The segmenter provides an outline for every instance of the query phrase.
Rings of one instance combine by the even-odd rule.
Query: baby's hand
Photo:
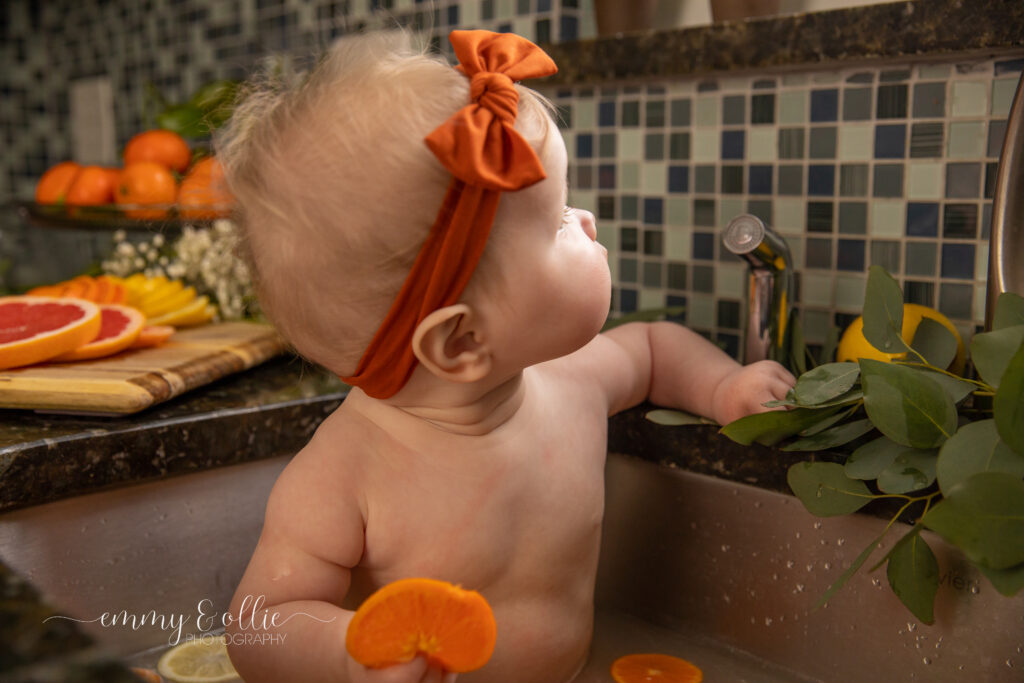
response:
[[[794,385],[796,381],[792,374],[776,361],[764,360],[740,367],[723,379],[714,390],[712,397],[712,417],[723,426],[749,414],[768,411],[762,404],[772,400],[781,400]]]
[[[457,674],[452,672],[445,672],[435,667],[429,666],[425,657],[418,656],[408,663],[394,665],[379,669],[373,669],[365,667],[349,657],[347,657],[349,680],[353,683],[455,683]]]

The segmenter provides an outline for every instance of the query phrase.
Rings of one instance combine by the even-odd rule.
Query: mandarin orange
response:
[[[178,134],[170,130],[154,129],[137,134],[126,145],[124,151],[124,161],[126,168],[129,164],[145,161],[155,162],[179,173],[183,173],[187,168],[191,160],[191,151],[186,141]]]
[[[72,161],[66,161],[57,164],[48,169],[40,178],[37,184],[35,192],[35,202],[42,204],[55,204],[65,201],[67,193],[80,170],[82,166]]]
[[[127,164],[120,174],[116,192],[117,204],[146,206],[153,205],[169,205],[174,203],[177,193],[177,186],[173,175],[164,165],[153,161],[143,161]],[[164,218],[167,214],[166,207],[161,208],[145,209],[126,208],[125,214],[134,218]]]

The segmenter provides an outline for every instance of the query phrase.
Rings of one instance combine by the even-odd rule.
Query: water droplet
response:
[[[973,594],[977,594],[981,591],[978,585],[972,583],[970,587],[970,592]]]
[[[930,665],[932,661],[929,657],[926,656],[922,658],[922,662],[926,665]]]
[[[754,618],[753,615],[750,619],[751,624],[755,624],[756,622],[755,616]]]
[[[828,570],[831,569],[831,562],[825,562],[823,566],[824,568],[824,569]]]
[[[827,540],[823,539],[821,539],[819,543],[823,546],[827,545]]]
[[[1009,668],[1013,668],[1013,664],[1012,660],[1008,658],[1005,662],[1005,665]]]
[[[767,626],[771,626],[771,625],[773,621],[770,617],[766,617],[764,621],[766,627]]]
[[[697,523],[694,521],[690,523],[690,527],[692,530],[696,530],[697,528]]]
[[[873,578],[871,581],[872,585],[879,587],[881,586],[881,581],[877,578]]]
[[[757,508],[761,508],[762,506],[762,502],[760,501],[755,501],[754,503],[754,507]]]
[[[818,498],[822,498],[823,496],[823,488],[820,484],[816,492],[816,497]]]
[[[793,568],[795,564],[794,561],[790,560],[789,559],[786,563],[786,567],[789,569],[791,569]]]
[[[724,554],[726,551],[727,553],[730,548],[729,544],[724,544],[720,546],[721,550]]]
[[[916,630],[917,626],[917,624],[912,622],[907,622],[907,627],[908,631],[912,632]]]
[[[795,592],[800,593],[802,593],[805,589],[805,584],[801,584],[797,583],[795,587]]]
[[[778,577],[778,573],[773,573],[772,576],[772,580],[778,580],[779,576]]]
[[[836,541],[836,545],[842,547],[845,543],[845,539],[843,538],[838,538]]]
[[[797,531],[795,534],[795,537],[798,539],[802,538],[801,537],[801,532]]]
[[[822,528],[822,524],[820,521],[814,523],[813,527],[815,530],[819,530]]]
[[[723,601],[727,604],[731,604],[731,598],[728,594],[723,594],[722,597]]]
[[[962,665],[958,665],[957,669],[960,671],[963,671],[965,668],[965,666],[961,664]]]
[[[813,563],[811,564],[806,565],[806,570],[809,572],[813,571],[814,567]]]

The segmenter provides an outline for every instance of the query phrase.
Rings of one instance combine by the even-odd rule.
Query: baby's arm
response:
[[[773,399],[782,399],[795,382],[793,376],[779,364],[772,361],[761,361],[743,367],[708,340],[680,325],[667,322],[649,324],[633,323],[614,328],[592,342],[588,351],[594,355],[590,362],[599,364],[594,370],[604,385],[610,400],[609,415],[637,404],[647,399],[656,404],[680,409],[713,419],[723,425],[749,414],[766,410],[762,404]]]
[[[350,658],[345,647],[346,632],[354,612],[338,607],[350,587],[351,568],[361,559],[363,539],[362,516],[358,507],[343,491],[325,492],[325,487],[311,480],[324,473],[310,468],[286,468],[272,491],[260,540],[229,608],[236,621],[226,628],[230,657],[246,683],[293,681],[355,683],[407,683],[442,680],[441,671],[429,670],[423,657],[404,665],[369,671]],[[263,600],[254,613],[255,601],[262,596]],[[454,680],[454,674],[444,680]]]

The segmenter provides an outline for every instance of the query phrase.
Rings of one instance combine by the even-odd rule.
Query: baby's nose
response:
[[[576,208],[578,209],[574,209],[578,216],[582,227],[584,231],[590,239],[597,241],[597,235],[595,217],[590,211]]]

